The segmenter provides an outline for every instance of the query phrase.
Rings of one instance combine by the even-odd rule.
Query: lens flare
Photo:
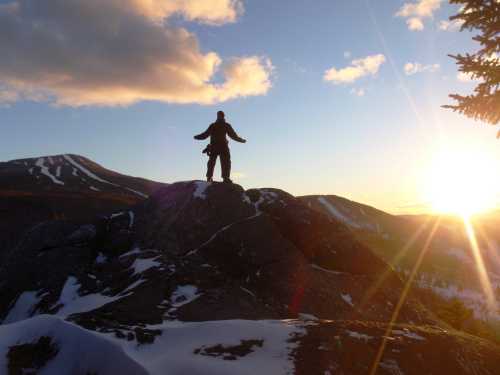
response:
[[[375,375],[376,373],[383,355],[387,344],[387,339],[390,335],[395,324],[399,316],[400,311],[406,300],[414,280],[419,270],[421,264],[431,244],[433,238],[440,225],[441,218],[438,217],[421,251],[408,279],[405,284],[397,304],[394,310],[384,335],[383,336],[382,341],[370,371],[370,375]]]
[[[464,224],[466,232],[471,248],[476,268],[481,285],[482,288],[487,300],[489,311],[496,311],[497,305],[494,292],[491,283],[489,279],[488,274],[477,239],[475,233],[473,226],[469,217],[464,216]]]
[[[394,268],[398,267],[400,263],[418,239],[428,226],[431,219],[432,218],[428,217],[412,236],[405,244],[405,245],[395,256],[391,261],[390,264],[392,267],[388,267],[384,273],[380,275],[370,288],[365,292],[363,297],[359,305],[361,310],[367,305],[382,286],[386,280],[392,273]]]

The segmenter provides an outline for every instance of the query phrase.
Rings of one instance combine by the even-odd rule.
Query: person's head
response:
[[[224,120],[225,119],[225,115],[223,111],[218,111],[217,114],[217,120],[220,121]]]

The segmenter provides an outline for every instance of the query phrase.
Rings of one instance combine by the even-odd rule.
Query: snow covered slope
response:
[[[315,320],[227,320],[196,322],[166,322],[152,327],[160,333],[154,343],[138,345],[137,341],[120,339],[111,334],[97,332],[85,329],[63,319],[48,315],[42,315],[13,324],[0,326],[0,374],[35,373],[42,375],[63,374],[137,375],[192,374],[214,375],[263,374],[283,375],[288,374],[366,374],[371,369],[376,352],[384,337],[388,338],[387,353],[379,363],[377,374],[421,374],[442,373],[465,374],[496,374],[499,362],[498,348],[485,341],[466,336],[461,336],[435,328],[396,326],[387,335],[386,324],[373,323]]]
[[[11,358],[22,345],[38,343],[41,336],[49,339],[44,342],[44,347],[39,344],[37,348],[39,353],[51,346],[56,355],[40,365],[39,374],[71,374],[130,375],[149,374],[153,375],[174,374],[200,374],[215,375],[250,374],[256,371],[275,374],[292,374],[294,369],[292,353],[298,347],[297,340],[306,333],[306,323],[301,321],[243,320],[230,320],[199,322],[188,322],[172,321],[149,327],[160,332],[154,344],[139,346],[135,340],[121,340],[113,335],[87,330],[61,318],[49,315],[40,315],[21,322],[0,326],[0,374],[5,374],[15,366],[8,360],[8,352]],[[25,362],[18,363],[18,368],[27,369],[29,365],[35,367],[24,358]]]
[[[14,160],[8,162],[0,163],[0,187],[4,194],[9,191],[20,191],[36,193],[45,191],[56,192],[72,192],[87,193],[98,192],[118,194],[129,196],[137,196],[141,198],[146,198],[161,185],[157,183],[140,178],[127,176],[106,169],[82,156],[69,154]]]

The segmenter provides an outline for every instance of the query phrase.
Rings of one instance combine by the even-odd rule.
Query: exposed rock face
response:
[[[317,211],[285,192],[273,189],[254,189],[246,191],[237,185],[194,181],[177,183],[160,188],[146,200],[133,207],[87,223],[79,221],[50,221],[35,226],[0,267],[0,317],[7,323],[25,320],[35,315],[50,314],[83,327],[90,332],[97,331],[113,337],[125,348],[132,342],[154,352],[155,345],[163,345],[180,325],[190,332],[190,325],[198,324],[199,330],[209,332],[220,322],[222,330],[234,324],[244,331],[250,325],[258,329],[269,319],[279,322],[281,333],[289,323],[287,355],[298,373],[307,373],[308,366],[315,373],[337,370],[347,373],[359,373],[370,360],[403,290],[403,283],[388,265],[357,240],[343,223]],[[271,340],[248,334],[239,336],[236,330],[230,343],[199,341],[189,352],[196,358],[238,361],[266,350]],[[313,346],[324,341],[330,347],[337,344],[328,334],[346,336],[351,329],[377,338],[367,343],[373,348],[365,353],[356,372],[348,362],[327,360]],[[397,322],[417,326],[430,325],[435,327],[439,324],[411,294],[402,308]],[[441,333],[437,327],[425,332],[419,328],[417,333],[430,342],[452,348],[453,332]],[[401,347],[417,336],[402,334]],[[407,367],[421,358],[398,356],[408,362]],[[488,364],[499,363],[500,352],[493,355]],[[471,338],[464,337],[462,346],[474,345]],[[479,361],[478,353],[472,352],[465,357]],[[456,373],[466,373],[465,367],[456,364]],[[375,322],[379,323],[344,323],[344,321]],[[422,355],[431,357],[430,351],[423,350]],[[335,347],[331,352],[344,354]],[[302,319],[288,323],[284,319]],[[240,323],[241,318],[254,323]]]
[[[298,313],[305,312],[329,319],[360,317],[387,321],[403,285],[390,268],[367,248],[354,240],[350,232],[344,225],[308,208],[292,196],[279,190],[265,189],[244,191],[240,186],[221,184],[206,185],[200,182],[175,183],[158,191],[151,198],[130,211],[112,215],[107,220],[84,225],[63,221],[45,222],[33,228],[4,265],[1,276],[9,284],[1,302],[4,309],[24,290],[36,290],[46,294],[40,303],[53,307],[69,276],[74,276],[88,292],[111,291],[116,294],[139,279],[141,293],[130,293],[113,303],[113,307],[125,305],[116,312],[128,321],[127,314],[138,314],[148,323],[161,321],[166,306],[159,307],[179,284],[195,284],[200,298],[176,312],[184,320],[225,319],[243,317],[255,319],[296,317]],[[386,271],[389,275],[375,298],[383,300],[383,304],[356,309],[353,302],[362,300],[364,292]],[[401,315],[405,321],[430,322],[429,317],[417,303],[411,302]],[[130,267],[135,262],[154,262],[159,265],[138,276]],[[100,264],[93,260],[100,254],[108,260]],[[12,270],[25,269],[21,274]]]
[[[49,360],[53,359],[57,355],[58,351],[57,346],[52,342],[52,338],[48,336],[41,336],[36,342],[17,345],[10,348],[7,354],[8,362],[8,371],[9,375],[21,375],[39,370],[45,366]]]

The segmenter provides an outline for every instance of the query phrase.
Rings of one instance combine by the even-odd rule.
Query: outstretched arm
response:
[[[199,140],[203,140],[209,137],[211,133],[211,126],[209,126],[206,131],[200,134],[194,136],[194,139]]]
[[[227,133],[230,138],[238,142],[242,143],[246,143],[246,140],[240,137],[239,137],[230,124],[227,124],[228,130],[227,128]]]

